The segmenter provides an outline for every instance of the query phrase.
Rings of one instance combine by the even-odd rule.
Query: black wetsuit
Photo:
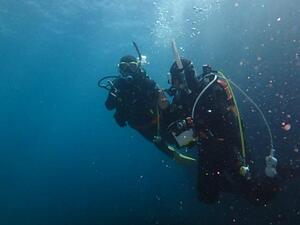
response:
[[[118,78],[113,81],[114,88],[111,90],[105,103],[106,108],[109,110],[115,109],[114,117],[118,125],[121,127],[128,125],[136,130],[146,139],[156,145],[157,148],[173,159],[175,152],[169,149],[169,145],[167,140],[168,138],[164,121],[165,112],[160,109],[158,105],[159,89],[154,81],[149,78],[144,74],[142,74],[136,79],[132,79]]]
[[[237,110],[227,83],[224,79],[217,77],[217,79],[205,92],[200,99],[195,109],[194,124],[194,134],[198,139],[197,145],[199,153],[198,166],[199,164],[198,183],[199,200],[208,203],[215,203],[219,198],[220,192],[232,193],[242,195],[247,199],[254,204],[262,204],[270,200],[279,189],[275,180],[266,177],[259,182],[255,177],[248,179],[240,174],[240,168],[244,164],[244,160],[241,156],[241,136],[237,115]],[[201,91],[215,78],[215,74],[210,74],[205,79],[194,81],[189,93],[183,90],[178,92],[174,97],[173,101],[170,108],[170,113],[172,120],[179,120],[191,116],[193,107],[196,99]],[[185,74],[188,78],[190,74]]]
[[[151,141],[153,140],[153,136],[156,135],[157,119],[157,109],[158,89],[155,82],[143,74],[138,78],[134,79],[118,78],[113,81],[114,87],[110,92],[107,99],[105,103],[106,108],[110,110],[115,109],[114,117],[117,123],[121,127],[128,125],[137,130],[147,139]]]

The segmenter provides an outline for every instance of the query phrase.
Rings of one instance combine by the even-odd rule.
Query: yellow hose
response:
[[[230,91],[232,95],[234,104],[236,106],[237,116],[239,127],[240,132],[241,146],[242,149],[241,150],[244,166],[246,162],[246,154],[245,143],[243,130],[242,125],[241,118],[237,102],[231,86],[229,81],[226,77],[222,72],[218,71],[218,73],[220,73],[222,78],[224,78],[228,85]]]

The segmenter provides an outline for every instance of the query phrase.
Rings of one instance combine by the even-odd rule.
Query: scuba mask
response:
[[[131,55],[127,55],[123,56],[120,60],[120,63],[118,64],[118,68],[121,75],[126,78],[130,76],[132,78],[137,78],[137,77],[143,70],[141,67],[141,65],[143,61],[142,56],[138,47],[136,43],[134,41],[133,44],[138,54],[138,59],[135,57]]]
[[[138,62],[137,62],[131,61],[133,62],[120,62],[118,65],[119,70],[121,74],[132,74],[137,72],[140,66]]]

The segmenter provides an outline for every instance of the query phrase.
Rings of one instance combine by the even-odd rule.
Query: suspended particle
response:
[[[297,52],[295,56],[296,66],[300,67],[300,58],[298,53]]]
[[[279,16],[277,19],[277,22],[280,22],[281,20],[281,18]]]

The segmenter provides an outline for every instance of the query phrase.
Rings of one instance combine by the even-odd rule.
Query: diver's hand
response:
[[[160,108],[160,109],[165,110],[169,107],[170,104],[163,91],[164,90],[159,89],[161,90],[158,90],[158,104]]]

